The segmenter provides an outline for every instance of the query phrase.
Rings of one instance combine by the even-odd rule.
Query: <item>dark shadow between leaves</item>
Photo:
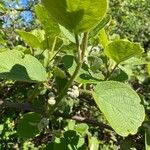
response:
[[[66,131],[64,134],[64,137],[60,138],[60,143],[56,143],[56,142],[48,144],[45,150],[51,149],[56,150],[61,150],[59,149],[64,150],[76,149],[81,150],[86,150],[85,144],[81,145],[81,147],[78,147],[78,143],[80,142],[80,138],[78,134],[74,131],[72,130],[68,130],[70,131]]]

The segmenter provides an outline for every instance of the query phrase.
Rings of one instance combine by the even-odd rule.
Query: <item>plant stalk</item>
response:
[[[67,92],[69,87],[71,86],[78,74],[82,66],[84,59],[85,53],[87,48],[88,40],[88,34],[89,34],[87,31],[85,34],[84,32],[84,37],[82,42],[83,46],[82,44],[82,49],[80,49],[80,46],[77,34],[75,37],[76,38],[76,42],[78,53],[78,59],[77,66],[73,74],[68,82],[64,88],[60,93],[56,99],[56,104],[52,107],[50,109],[49,115],[50,113],[51,115],[60,102],[65,96]]]

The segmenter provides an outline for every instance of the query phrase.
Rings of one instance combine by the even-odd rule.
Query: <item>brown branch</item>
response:
[[[41,113],[43,112],[42,108],[37,107],[33,107],[31,104],[27,103],[15,103],[13,102],[0,100],[0,108],[3,107],[8,108],[6,107],[11,108],[15,108],[20,110],[29,111]]]
[[[96,120],[91,118],[88,118],[80,116],[74,115],[75,116],[67,115],[57,112],[56,112],[52,114],[55,116],[60,117],[68,119],[71,119],[81,123],[86,123],[96,127],[101,127],[99,128],[104,129],[113,130],[110,126]]]
[[[110,127],[110,126],[96,120],[91,118],[88,118],[80,116],[74,115],[75,116],[63,114],[58,112],[53,112],[55,113],[51,114],[57,117],[61,117],[67,119],[71,119],[81,123],[86,123],[96,127],[98,127],[102,129],[114,130]],[[29,111],[40,113],[42,114],[44,112],[43,109],[44,108],[34,107],[30,104],[28,103],[17,103],[6,101],[0,100],[0,108],[3,107],[15,108],[20,110]]]

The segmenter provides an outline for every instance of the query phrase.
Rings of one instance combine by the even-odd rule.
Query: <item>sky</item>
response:
[[[24,21],[21,23],[26,24],[27,24],[31,22],[32,20],[32,13],[29,11],[23,11],[25,12],[21,12],[20,15],[23,19]],[[16,8],[21,6],[22,7],[23,6],[24,8],[27,4],[27,0],[20,0],[22,1],[18,4],[15,2],[18,0],[14,0],[16,1],[13,1],[12,5],[10,6],[10,4],[6,2],[6,6],[9,6],[12,8]],[[11,24],[11,20],[8,19],[10,18],[5,18],[7,19],[4,25],[4,27],[9,27]],[[13,18],[13,13],[12,16]]]
[[[27,0],[22,0],[22,5],[26,5],[27,4]]]

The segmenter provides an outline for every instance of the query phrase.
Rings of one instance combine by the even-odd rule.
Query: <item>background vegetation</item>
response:
[[[50,94],[46,88],[40,85],[37,85],[33,83],[27,83],[1,79],[0,82],[0,149],[25,149],[51,149],[52,144],[47,145],[55,140],[54,139],[64,133],[64,137],[59,139],[63,142],[57,146],[57,149],[61,149],[66,144],[65,137],[74,137],[74,139],[67,139],[71,144],[80,139],[80,143],[75,144],[82,149],[86,148],[82,145],[85,141],[86,145],[94,143],[94,145],[99,145],[101,150],[107,150],[124,149],[122,150],[135,149],[140,150],[145,149],[145,133],[141,127],[136,135],[130,135],[125,138],[120,136],[114,132],[105,119],[98,110],[96,105],[89,93],[84,92],[82,88],[79,98],[75,100],[70,95],[69,101],[65,99],[60,105],[55,113],[51,117],[48,124],[43,120],[46,127],[42,132],[35,137],[25,139],[18,136],[17,129],[19,120],[22,115],[34,110],[36,113],[40,111],[38,108],[45,103],[50,96]],[[150,0],[111,0],[109,5],[110,8],[108,14],[111,14],[111,19],[105,28],[110,39],[114,40],[120,38],[126,38],[132,41],[141,43],[145,51],[141,59],[141,63],[136,61],[134,66],[128,65],[126,67],[126,73],[122,78],[120,79],[117,71],[112,75],[112,80],[121,80],[130,84],[136,92],[140,95],[147,114],[146,119],[149,124],[150,104],[150,79],[147,71],[147,67],[143,62],[150,61]],[[31,31],[35,29],[43,29],[35,13],[35,5],[38,4],[38,0],[28,0],[25,4],[20,0],[13,1],[11,0],[2,0],[0,3],[0,52],[16,49],[24,52],[28,54],[32,51],[35,56],[40,60],[41,50],[34,51],[34,48],[29,44],[18,34],[17,30]],[[61,56],[70,50],[69,54],[74,54],[74,45],[66,40],[64,35],[62,34],[61,38],[57,46],[63,51],[55,58],[57,58],[53,63],[58,67],[60,67],[63,71],[63,67],[61,63]],[[55,79],[51,78],[48,84],[55,94]],[[94,87],[90,83],[87,88],[90,90]],[[97,66],[93,65],[89,66],[94,70]],[[95,41],[93,38],[90,42],[91,46]],[[57,71],[63,76],[63,72],[58,69]],[[100,66],[103,71],[104,67],[104,64]],[[61,48],[62,42],[66,44]],[[34,114],[33,118],[39,117]],[[81,124],[74,125],[79,121]],[[59,84],[63,85],[63,80]],[[80,138],[76,133],[80,133]],[[93,55],[97,55],[96,51]],[[128,76],[126,80],[126,75],[127,73]],[[5,105],[2,104],[5,100]],[[98,120],[93,120],[94,117]],[[30,132],[29,130],[24,132]]]

